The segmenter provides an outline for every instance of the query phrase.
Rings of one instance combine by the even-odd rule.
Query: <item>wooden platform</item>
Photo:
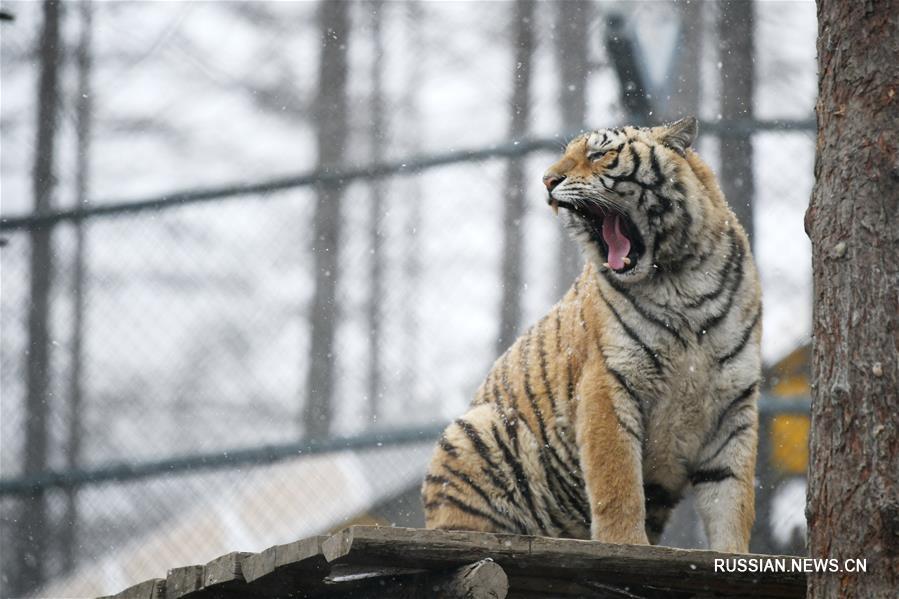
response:
[[[606,597],[620,599],[710,597],[805,597],[806,582],[804,574],[787,572],[737,573],[715,572],[715,560],[748,557],[711,552],[496,534],[355,526],[329,536],[318,536],[270,548],[260,553],[229,553],[208,563],[174,568],[163,578],[148,580],[114,595],[115,599],[155,599],[249,597],[281,598],[285,597],[370,598],[393,597],[477,597],[492,598]]]

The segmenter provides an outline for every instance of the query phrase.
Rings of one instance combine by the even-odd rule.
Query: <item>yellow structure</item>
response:
[[[769,424],[771,454],[771,464],[785,474],[803,474],[807,471],[810,422],[808,414],[794,413],[796,414],[779,414],[773,417]],[[788,398],[807,397],[810,393],[810,367],[811,349],[809,344],[798,348],[770,368],[766,374],[768,395],[775,399],[780,398]]]

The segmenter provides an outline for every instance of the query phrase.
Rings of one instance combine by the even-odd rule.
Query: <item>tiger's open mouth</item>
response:
[[[606,266],[617,273],[624,273],[634,268],[644,253],[645,247],[642,237],[632,220],[622,212],[596,204],[580,205],[550,197],[547,201],[556,212],[560,208],[566,209],[580,219],[592,239],[599,244],[606,259]]]

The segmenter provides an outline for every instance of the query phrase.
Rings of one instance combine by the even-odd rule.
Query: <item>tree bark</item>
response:
[[[586,120],[587,96],[586,87],[590,73],[588,39],[588,29],[592,15],[591,4],[585,0],[571,0],[564,2],[557,2],[554,6],[556,13],[555,44],[555,60],[559,75],[559,105],[563,133],[569,135],[590,127]],[[565,230],[560,230],[558,266],[556,270],[556,291],[561,294],[570,287],[582,268],[583,260],[578,245]]]
[[[381,374],[381,353],[383,286],[384,259],[382,245],[381,221],[384,210],[383,179],[375,179],[371,183],[369,222],[369,236],[371,248],[370,279],[370,286],[367,310],[369,326],[369,353],[368,392],[370,424],[374,425],[381,415],[381,400],[383,393]],[[386,134],[383,81],[383,63],[384,47],[382,33],[382,15],[384,6],[382,0],[374,0],[370,5],[372,21],[371,38],[373,53],[371,69],[371,115],[369,133],[370,158],[373,163],[383,159],[384,145],[384,138]]]
[[[522,313],[521,302],[523,275],[523,222],[525,210],[523,183],[524,177],[524,160],[517,158],[510,159],[507,167],[504,187],[505,195],[503,215],[503,253],[501,266],[502,290],[500,327],[495,352],[500,355],[519,333]],[[516,0],[513,9],[514,48],[513,81],[509,138],[513,140],[521,139],[527,134],[531,100],[530,94],[531,64],[535,42],[533,28],[534,0]]]
[[[54,266],[50,226],[32,229],[30,264],[30,298],[28,316],[28,338],[26,383],[24,475],[35,474],[46,470],[48,449],[48,414],[50,406],[50,299]],[[34,199],[34,214],[46,213],[52,209],[55,184],[55,146],[59,100],[60,32],[60,2],[48,0],[43,3],[43,28],[39,44],[40,74],[38,93],[37,136],[32,180]],[[19,562],[17,576],[10,594],[23,594],[41,584],[45,580],[48,537],[46,496],[43,491],[37,491],[23,502],[17,535],[18,546],[14,554]]]
[[[899,209],[899,146],[899,1],[850,2],[818,0],[818,79],[816,180],[805,223],[813,248],[814,305],[813,314],[812,419],[807,507],[809,553],[814,558],[866,558],[867,573],[809,574],[809,598],[894,597],[899,584],[899,429],[896,410],[899,403]]]
[[[335,354],[334,343],[338,307],[336,295],[339,261],[340,206],[344,187],[339,184],[320,184],[316,187],[317,197],[314,215],[312,248],[315,286],[310,316],[311,334],[306,385],[305,403],[301,419],[307,439],[320,439],[328,436],[332,414],[332,401]],[[320,3],[321,46],[322,50],[319,66],[319,80],[315,108],[317,127],[318,169],[325,172],[340,168],[347,136],[347,108],[346,89],[349,34],[348,1],[325,1]]]
[[[723,0],[717,3],[718,15],[721,109],[722,119],[727,122],[753,119],[754,67],[754,2],[743,0]],[[743,131],[734,131],[721,136],[719,180],[727,201],[752,242],[754,235],[752,202],[754,195],[754,165],[751,133]]]

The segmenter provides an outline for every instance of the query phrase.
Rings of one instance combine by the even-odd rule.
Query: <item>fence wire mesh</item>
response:
[[[301,418],[309,360],[315,187],[308,185],[141,212],[62,219],[52,226],[47,470],[61,471],[221,453],[304,440]],[[508,157],[480,157],[463,162],[352,180],[343,187],[337,281],[331,434],[342,437],[402,429],[429,430],[461,413],[494,359],[502,289],[502,206]],[[315,86],[289,85],[290,81],[314,81],[313,63],[287,59],[316,44],[313,3],[179,4],[134,3],[96,6],[98,111],[92,197],[143,197],[161,188],[263,179],[296,171],[295,164],[310,164],[311,125],[303,115]],[[430,440],[392,445],[387,437],[365,449],[319,453],[283,461],[84,485],[75,494],[53,487],[38,495],[3,494],[0,501],[3,552],[2,583],[8,589],[22,563],[39,558],[45,574],[39,596],[82,596],[112,592],[177,565],[199,563],[235,549],[258,550],[354,521],[420,526],[417,490],[430,450]],[[417,16],[403,3],[387,3],[386,73],[408,71],[407,44],[425,40],[417,143],[406,135],[415,123],[393,116],[394,135],[385,142],[387,159],[416,158],[505,139],[508,88],[496,77],[507,70],[506,4],[480,2],[481,12],[430,4]],[[810,253],[801,225],[813,181],[814,132],[804,125],[790,130],[760,130],[753,133],[755,246],[765,294],[765,360],[770,363],[807,341],[810,327]],[[26,378],[32,227],[7,228],[0,257],[0,396],[1,471],[4,482],[24,475]],[[29,87],[36,78],[40,10],[30,3],[3,3],[17,14],[2,41],[3,217],[26,214],[34,112]],[[556,158],[551,139],[521,158],[527,179],[518,185],[528,204],[519,221],[524,242],[523,326],[535,321],[561,296],[556,274],[564,234],[544,204],[540,174]],[[608,4],[599,3],[590,22],[592,69],[588,117],[592,124],[617,124],[625,120],[600,41]],[[771,50],[794,32],[763,5],[758,7],[759,64],[814,73],[814,60]],[[209,30],[249,37],[267,66],[258,72],[210,49]],[[24,506],[38,497],[47,504],[46,550],[32,554],[16,530]],[[768,99],[772,93],[790,96],[780,83],[761,94],[757,116],[805,119],[811,106],[800,89],[786,107]],[[378,344],[372,347],[372,196],[377,185],[384,203],[375,219],[383,284],[377,298]],[[532,135],[558,133],[554,93],[536,94],[533,111],[539,118]],[[550,85],[553,34],[539,31],[534,61],[538,88]],[[362,101],[371,91],[365,80],[349,85],[355,132],[364,131],[369,117]],[[72,207],[71,166],[61,166],[57,208]],[[357,132],[348,152],[350,166],[374,162]],[[719,169],[719,137],[705,133],[698,150]],[[71,453],[72,392],[80,392],[78,455]],[[351,48],[351,67],[364,73],[372,57],[358,39]],[[398,113],[404,111],[406,75],[387,86]],[[785,21],[808,29],[808,10],[791,5]],[[63,104],[62,139],[72,142],[71,101]],[[165,81],[174,89],[166,104],[151,92]],[[353,3],[355,26],[364,31],[368,11]],[[703,81],[714,79],[714,59],[703,59]],[[63,33],[69,45],[78,37],[73,16]],[[538,4],[538,18],[554,15],[551,2]],[[373,356],[382,382],[370,388]],[[73,291],[81,279],[84,305],[79,309]],[[441,93],[455,98],[452,111],[439,103]],[[148,22],[141,34],[126,35],[142,19]],[[712,108],[702,108],[710,124],[718,122]],[[688,515],[682,529],[696,529],[695,517]],[[84,262],[76,259],[80,228]],[[278,114],[285,111],[300,114],[293,122]],[[303,35],[279,22],[287,17]]]

